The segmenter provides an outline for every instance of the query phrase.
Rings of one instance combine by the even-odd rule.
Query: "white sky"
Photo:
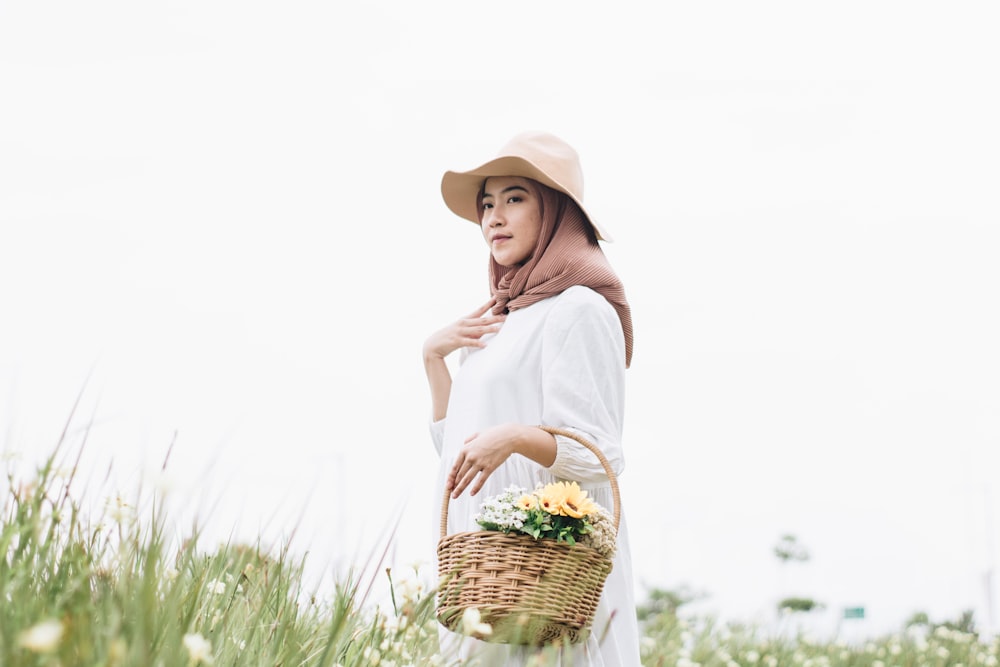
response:
[[[579,149],[587,176],[587,206],[617,237],[605,250],[625,282],[634,311],[637,344],[629,381],[623,488],[639,585],[690,586],[711,593],[704,607],[744,618],[770,608],[778,594],[808,594],[828,604],[831,624],[843,606],[866,606],[871,627],[893,627],[918,608],[942,620],[970,607],[988,623],[983,576],[996,562],[1000,449],[1000,159],[1000,10],[991,2],[700,2],[668,3],[514,2],[198,2],[3,3],[0,7],[0,418],[5,448],[40,456],[49,452],[89,372],[79,424],[96,415],[84,459],[96,488],[113,459],[110,485],[127,489],[161,460],[177,430],[171,463],[187,511],[203,517],[212,536],[286,536],[298,521],[297,543],[319,568],[366,550],[405,503],[394,554],[399,564],[430,557],[437,498],[430,498],[437,461],[425,430],[428,407],[419,353],[424,336],[486,300],[485,249],[474,226],[452,217],[439,198],[441,172],[475,166],[523,128],[552,130]],[[796,533],[814,557],[781,575],[770,549],[782,533]]]

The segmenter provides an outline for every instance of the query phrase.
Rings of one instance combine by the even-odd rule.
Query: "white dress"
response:
[[[624,402],[624,337],[617,313],[603,296],[586,287],[574,286],[555,296],[510,313],[498,333],[489,339],[485,348],[467,350],[452,385],[447,418],[431,424],[432,439],[442,457],[434,499],[442,499],[446,477],[467,437],[490,426],[508,422],[559,427],[577,432],[600,448],[618,477],[624,465],[621,443]],[[557,457],[549,469],[516,454],[496,470],[474,498],[467,491],[449,504],[447,534],[480,529],[473,519],[482,500],[516,484],[527,489],[559,479],[578,481],[595,501],[612,512],[614,503],[606,472],[593,454],[571,438],[557,437]],[[631,667],[640,665],[631,560],[624,510],[621,517],[614,565],[604,587],[589,639],[569,650],[562,663],[575,666]],[[442,630],[443,655],[475,656],[479,665],[523,665],[533,653],[532,649],[487,643]]]

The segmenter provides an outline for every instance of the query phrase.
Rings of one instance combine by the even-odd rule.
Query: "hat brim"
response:
[[[567,188],[552,178],[530,161],[516,156],[504,156],[492,160],[475,169],[464,172],[447,171],[442,178],[441,187],[442,196],[449,209],[460,217],[478,224],[477,198],[485,178],[503,176],[518,176],[530,178],[567,195],[577,204],[596,233],[598,239],[608,242],[613,241],[608,233],[599,226],[588,213],[582,202],[569,192]]]

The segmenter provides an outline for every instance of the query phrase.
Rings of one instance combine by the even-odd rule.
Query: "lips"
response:
[[[508,240],[513,237],[508,235],[498,234],[491,237],[491,244],[499,243]]]

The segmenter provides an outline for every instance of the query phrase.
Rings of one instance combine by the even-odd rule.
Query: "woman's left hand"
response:
[[[457,457],[448,477],[447,488],[451,490],[453,499],[459,497],[464,490],[475,481],[470,490],[470,495],[475,495],[481,489],[488,478],[514,451],[519,432],[519,426],[514,424],[505,424],[492,427],[467,438],[464,447]]]

